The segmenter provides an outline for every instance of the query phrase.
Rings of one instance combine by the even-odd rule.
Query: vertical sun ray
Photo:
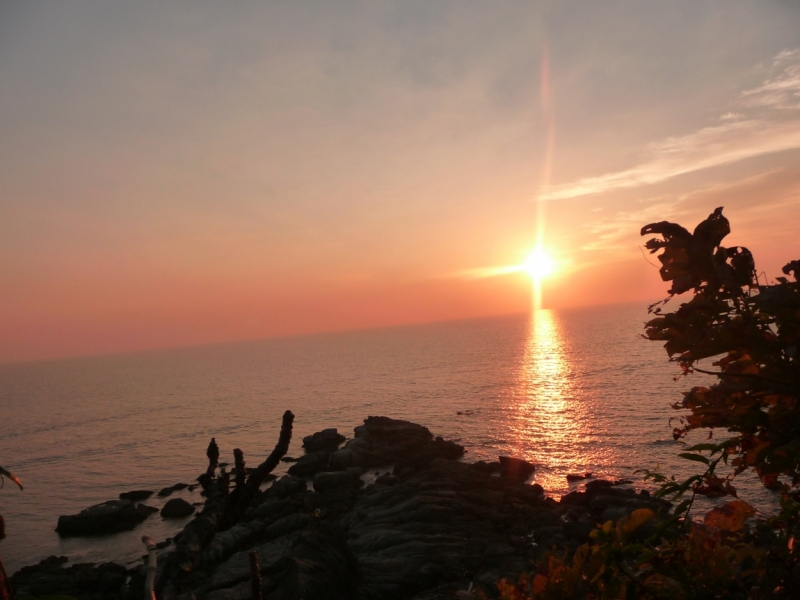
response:
[[[555,122],[551,104],[549,45],[545,39],[542,51],[540,93],[542,116],[545,132],[545,143],[543,167],[540,181],[539,192],[535,200],[536,206],[536,242],[534,252],[542,253],[544,244],[545,214],[545,209],[542,195],[549,189],[551,181],[555,130]],[[533,277],[532,286],[532,309],[534,313],[542,308],[542,283],[540,277]]]

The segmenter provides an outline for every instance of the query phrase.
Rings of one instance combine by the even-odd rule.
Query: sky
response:
[[[764,281],[780,275],[780,267],[800,254],[800,3],[791,0],[474,2],[465,1],[217,2],[0,1],[0,363],[520,313],[531,309],[531,278],[502,268],[520,264],[538,243],[556,263],[555,272],[542,283],[542,304],[553,309],[661,299],[668,288],[643,252],[639,230],[647,223],[670,219],[691,228],[720,205],[733,225],[727,243],[751,248]]]

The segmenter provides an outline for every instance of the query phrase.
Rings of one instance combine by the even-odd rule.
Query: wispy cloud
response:
[[[757,87],[743,91],[736,100],[737,110],[722,114],[717,123],[682,136],[670,137],[649,147],[649,160],[629,169],[581,179],[575,182],[551,187],[542,194],[541,200],[557,200],[658,183],[676,176],[765,154],[800,148],[800,48],[779,53],[773,60],[774,74]]]
[[[479,279],[502,276],[525,271],[525,265],[513,265],[511,266],[489,267],[478,268],[463,270],[453,274],[454,277],[469,279]]]

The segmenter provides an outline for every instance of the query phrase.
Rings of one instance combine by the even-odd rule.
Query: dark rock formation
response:
[[[659,511],[670,505],[610,481],[596,480],[562,498],[561,503],[546,497],[541,486],[524,484],[532,465],[520,460],[470,464],[453,460],[464,452],[460,446],[434,437],[427,429],[416,424],[371,416],[342,450],[333,453],[325,470],[314,474],[312,487],[305,478],[285,475],[255,497],[241,521],[217,532],[200,554],[182,587],[181,598],[195,597],[201,600],[247,600],[251,599],[250,552],[255,551],[262,578],[261,589],[263,600],[442,600],[470,587],[496,598],[495,582],[504,577],[515,579],[547,550],[569,551],[588,541],[597,524],[643,507]],[[142,566],[132,571],[129,585],[121,591],[129,598],[142,598],[144,577]],[[379,475],[371,485],[363,487],[363,468],[395,463],[394,473]],[[74,589],[67,576],[50,576],[79,600],[96,600],[96,596]],[[45,589],[50,593],[63,593],[55,584]]]
[[[505,476],[518,478],[524,480],[528,479],[535,471],[535,465],[524,460],[517,458],[505,456],[500,456],[499,459],[501,475]]]
[[[105,563],[97,565],[90,563],[80,563],[65,568],[66,557],[51,556],[34,566],[24,567],[11,577],[11,582],[15,589],[17,597],[68,596],[79,598],[99,598],[110,599],[119,598],[126,586],[127,572],[126,567],[113,563]]]
[[[143,504],[139,503],[136,507],[139,512],[146,517],[152,514],[159,512],[158,508]]]
[[[315,452],[319,451],[334,452],[346,439],[344,436],[338,433],[337,429],[333,428],[329,428],[315,433],[312,435],[304,437],[302,446],[306,449],[306,452]]]
[[[194,513],[196,509],[192,504],[181,498],[172,498],[162,508],[160,512],[163,518],[182,518],[190,515]]]
[[[153,493],[153,491],[147,490],[135,490],[130,492],[120,493],[119,498],[123,500],[128,500],[136,502],[149,498]]]
[[[170,496],[173,492],[188,488],[190,485],[183,483],[179,483],[172,486],[161,489],[158,493],[157,496],[162,498]]]
[[[351,468],[344,471],[336,472],[320,473],[314,476],[313,481],[313,487],[316,492],[323,493],[334,490],[344,489],[355,490],[363,486],[364,482],[360,479],[361,473],[361,469],[357,467]]]
[[[299,458],[288,470],[289,474],[299,477],[310,477],[326,469],[328,466],[330,454],[324,451],[317,451],[305,455]]]
[[[411,422],[383,417],[368,417],[362,426],[356,427],[354,438],[346,443],[344,447],[330,455],[329,466],[330,470],[339,470],[355,466],[366,468],[393,464],[420,468],[438,457],[453,460],[460,458],[464,452],[464,448],[456,443],[444,440],[440,437],[435,438],[427,428]]]
[[[501,464],[499,461],[493,462],[486,462],[481,460],[474,463],[472,463],[472,467],[477,470],[487,473],[501,472]]]
[[[83,510],[79,514],[60,516],[56,530],[62,537],[97,535],[118,532],[132,528],[145,519],[146,515],[139,511],[134,503],[129,500],[113,500],[101,504],[95,505]]]

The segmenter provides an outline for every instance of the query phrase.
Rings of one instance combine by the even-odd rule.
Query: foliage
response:
[[[653,253],[660,252],[662,280],[672,282],[669,298],[650,307],[655,317],[646,324],[646,339],[664,341],[666,351],[687,376],[695,371],[716,376],[714,385],[693,387],[673,408],[684,412],[672,434],[679,441],[695,430],[708,429],[710,440],[718,427],[733,435],[721,441],[708,441],[685,448],[678,456],[706,467],[704,472],[680,481],[656,472],[643,471],[645,478],[661,485],[656,495],[678,503],[669,515],[655,515],[643,508],[616,523],[606,522],[592,533],[593,542],[580,546],[571,556],[546,553],[533,574],[524,574],[518,582],[498,582],[502,600],[581,598],[800,598],[800,295],[800,259],[789,263],[783,269],[784,276],[771,285],[759,283],[752,254],[745,247],[723,247],[721,243],[731,229],[720,207],[691,232],[676,224],[663,221],[645,226],[641,235],[659,235],[644,244]],[[782,510],[776,515],[749,528],[746,523],[756,512],[746,503],[736,498],[710,510],[699,523],[690,516],[696,495],[737,497],[732,477],[752,468],[766,487],[780,492]],[[692,297],[671,313],[663,308],[674,295],[692,291]],[[721,478],[715,471],[721,461],[734,467],[733,475]],[[716,370],[700,369],[698,362],[710,358]]]
[[[648,240],[645,245],[651,252],[664,251],[660,256],[662,280],[672,281],[671,295],[694,291],[693,297],[673,312],[663,313],[661,302],[650,308],[657,316],[646,324],[645,338],[665,341],[665,348],[686,374],[696,371],[715,375],[718,381],[710,386],[694,386],[674,408],[689,410],[672,433],[677,440],[696,428],[725,429],[735,435],[720,444],[695,446],[695,451],[721,452],[725,461],[730,460],[737,474],[753,467],[766,487],[779,488],[782,474],[791,488],[800,485],[800,325],[800,260],[792,261],[783,268],[784,274],[794,276],[795,282],[781,276],[773,286],[759,284],[751,251],[741,247],[724,247],[719,244],[731,230],[719,207],[691,233],[675,223],[661,222],[644,226],[642,235],[656,234],[662,237]],[[698,368],[698,361],[713,357],[714,371]]]

